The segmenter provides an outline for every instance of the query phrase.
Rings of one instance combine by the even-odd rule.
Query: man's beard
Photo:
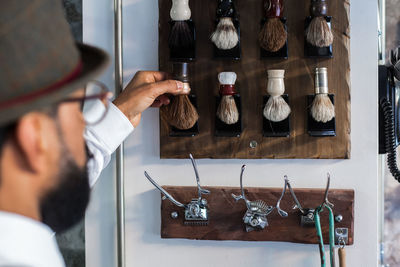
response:
[[[61,155],[61,163],[57,186],[45,194],[41,201],[40,208],[43,223],[47,224],[51,229],[57,233],[65,232],[83,219],[90,199],[90,190],[87,167],[86,163],[84,167],[79,167],[73,159],[65,145],[62,145],[63,147]]]

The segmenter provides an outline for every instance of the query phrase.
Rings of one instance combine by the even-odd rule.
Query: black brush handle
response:
[[[173,78],[184,83],[188,83],[189,81],[189,76],[188,63],[186,62],[174,62],[173,65]]]
[[[231,17],[232,18],[236,17],[236,11],[235,7],[234,2],[233,0],[217,0],[217,18],[227,17]]]
[[[264,0],[264,2],[265,16],[268,18],[280,18],[283,16],[284,6],[284,1],[282,0]]]
[[[311,14],[313,17],[326,16],[328,11],[328,8],[326,0],[311,0],[311,5],[310,10]]]

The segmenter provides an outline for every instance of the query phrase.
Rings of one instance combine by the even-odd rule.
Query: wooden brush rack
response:
[[[310,0],[285,1],[284,14],[288,31],[288,59],[264,58],[258,43],[258,35],[263,17],[262,0],[243,1],[239,0],[235,2],[239,16],[241,41],[241,60],[218,59],[214,57],[214,46],[210,40],[210,36],[215,27],[217,0],[204,0],[200,1],[190,0],[192,19],[196,27],[196,60],[189,64],[192,91],[197,97],[198,110],[200,118],[198,122],[198,133],[194,136],[171,135],[171,128],[160,115],[160,158],[186,158],[189,152],[196,158],[309,158],[350,159],[350,65],[349,0],[328,1],[334,37],[333,50],[333,58],[310,58],[305,56],[304,29],[309,14]],[[308,115],[307,96],[314,94],[314,71],[316,67],[327,67],[330,93],[335,95],[336,118],[335,136],[313,136],[309,134],[307,121]],[[290,116],[290,130],[288,138],[284,128],[279,136],[268,136],[264,131],[263,111],[268,69],[285,69],[285,94],[289,95],[292,112]],[[215,127],[216,99],[219,87],[217,76],[221,71],[235,71],[238,76],[236,87],[241,97],[241,109],[242,131],[238,138],[236,133],[230,136],[217,136]],[[172,72],[172,67],[168,42],[171,0],[159,0],[159,68],[163,71]]]
[[[161,238],[177,238],[203,240],[231,240],[254,241],[271,241],[313,244],[318,243],[315,227],[304,227],[300,225],[300,211],[293,209],[294,203],[291,194],[287,191],[281,202],[281,208],[290,214],[285,218],[280,217],[275,210],[267,216],[269,224],[264,230],[258,231],[246,232],[244,226],[242,218],[247,209],[243,200],[236,202],[230,194],[240,195],[240,188],[232,187],[203,187],[211,191],[210,195],[204,195],[208,202],[209,208],[209,226],[192,226],[184,225],[184,209],[176,206],[166,199],[161,202]],[[334,216],[341,215],[344,219],[340,222],[335,222],[335,228],[348,228],[348,245],[352,245],[354,241],[354,190],[330,189],[329,194],[329,201],[334,204]],[[246,197],[251,201],[259,199],[265,201],[268,205],[275,206],[281,194],[282,189],[276,188],[245,188]],[[297,197],[304,208],[314,208],[321,204],[324,194],[324,189],[298,189],[294,188]],[[163,188],[181,203],[188,203],[193,197],[197,196],[197,187],[164,186]],[[321,222],[324,240],[328,245],[329,241],[329,234],[328,212],[321,212]],[[178,218],[174,219],[170,216],[172,212],[178,212]]]

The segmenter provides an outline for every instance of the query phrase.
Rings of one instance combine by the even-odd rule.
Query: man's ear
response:
[[[47,154],[49,149],[50,135],[53,131],[54,125],[49,117],[42,113],[38,112],[32,112],[22,117],[17,124],[15,132],[15,142],[20,154],[20,159],[27,169],[27,171],[31,171],[36,173],[43,171],[48,163],[46,160],[48,158]]]

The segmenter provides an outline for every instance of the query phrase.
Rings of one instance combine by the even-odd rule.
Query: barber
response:
[[[0,13],[0,266],[60,267],[65,266],[54,237],[54,232],[64,232],[83,218],[90,198],[90,189],[115,150],[140,122],[142,112],[150,106],[157,107],[168,104],[169,100],[166,94],[184,94],[182,82],[167,79],[167,74],[160,72],[138,72],[118,98],[110,103],[110,94],[102,84],[92,81],[100,75],[107,66],[108,56],[101,50],[91,46],[74,43],[59,0],[17,0],[1,4]]]

